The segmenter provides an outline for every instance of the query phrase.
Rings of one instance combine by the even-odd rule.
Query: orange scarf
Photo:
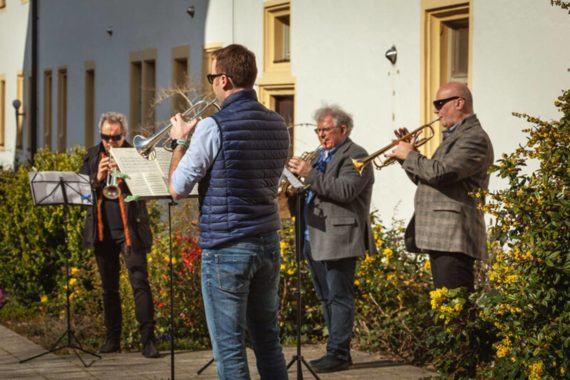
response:
[[[119,198],[119,203],[123,225],[125,237],[126,246],[131,248],[131,243],[128,226],[127,218],[126,207],[124,199],[124,191],[121,191]],[[97,194],[97,208],[98,230],[98,237],[99,241],[103,241],[103,228],[102,205],[103,199],[102,188],[99,188]],[[117,186],[122,189],[124,181],[120,177],[117,180]],[[104,153],[101,154],[101,159],[105,158],[108,156]]]

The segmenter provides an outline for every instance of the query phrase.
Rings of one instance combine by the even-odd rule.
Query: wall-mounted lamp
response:
[[[385,56],[393,65],[396,63],[397,59],[397,50],[394,44],[391,48],[386,51]]]
[[[192,5],[187,8],[186,13],[192,18],[194,17],[195,11],[195,7]]]
[[[111,38],[113,34],[113,30],[112,26],[108,26],[110,27],[107,27],[106,32]]]
[[[23,112],[19,112],[19,110],[22,104],[20,100],[18,99],[14,99],[16,100],[13,100],[12,104],[15,110],[16,124],[18,127],[19,123],[19,118],[20,116],[24,116],[26,114]]]

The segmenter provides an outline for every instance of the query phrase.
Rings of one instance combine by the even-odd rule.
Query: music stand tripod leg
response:
[[[66,249],[65,257],[66,279],[66,330],[49,350],[43,353],[22,360],[18,363],[24,363],[48,354],[67,348],[72,349],[85,367],[88,367],[93,363],[87,364],[76,351],[79,350],[85,353],[93,356],[101,360],[101,356],[97,354],[84,349],[81,345],[79,339],[75,336],[74,332],[71,328],[70,307],[70,280],[69,257],[69,251]],[[59,185],[61,189],[63,197],[63,220],[67,222],[68,210],[68,200],[65,185],[63,178],[60,178]],[[57,345],[67,336],[67,343],[60,346]],[[67,235],[65,235],[65,246],[68,247],[68,242]],[[78,344],[72,344],[73,339]]]
[[[297,351],[287,366],[288,370],[296,361],[297,365],[297,380],[303,379],[302,368],[303,363],[307,369],[308,369],[315,379],[320,380],[319,376],[315,372],[311,366],[304,359],[301,352],[301,336],[302,314],[302,309],[301,288],[302,284],[301,271],[301,257],[304,245],[303,216],[303,208],[305,196],[305,189],[301,189],[297,195],[295,206],[296,208],[295,231],[295,244],[296,254],[297,276],[297,318],[296,345]]]

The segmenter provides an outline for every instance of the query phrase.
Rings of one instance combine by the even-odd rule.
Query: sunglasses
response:
[[[109,135],[101,133],[101,139],[107,141],[120,141],[123,137],[123,135],[122,134],[114,135]]]
[[[453,96],[447,98],[435,100],[433,102],[434,108],[439,111],[440,110],[441,110],[444,105],[450,101],[457,99],[458,99],[462,98],[458,96]]]
[[[225,75],[229,77],[232,77],[224,73],[219,73],[215,74],[207,74],[207,80],[211,86],[213,83],[214,79],[220,76]]]

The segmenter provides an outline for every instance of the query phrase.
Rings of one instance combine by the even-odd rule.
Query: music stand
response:
[[[49,205],[63,205],[63,216],[65,222],[67,219],[68,205],[78,205],[85,206],[92,205],[92,197],[91,188],[88,176],[71,172],[46,171],[42,172],[29,172],[29,178],[34,205],[38,206]],[[71,328],[70,307],[70,282],[69,253],[66,248],[65,260],[66,276],[66,330],[48,351],[19,361],[23,363],[56,351],[66,348],[71,348],[85,367],[89,367],[93,362],[87,364],[78,353],[77,350],[101,359],[101,356],[92,352],[85,350]],[[65,235],[65,245],[67,249],[68,242],[67,235]],[[66,337],[67,339],[65,344],[60,344]]]
[[[302,364],[308,369],[315,379],[320,380],[319,376],[315,372],[311,366],[304,359],[301,352],[301,337],[302,315],[302,307],[301,290],[302,284],[301,269],[301,257],[303,252],[304,242],[303,219],[303,207],[305,196],[305,192],[309,186],[304,184],[285,167],[283,174],[288,180],[291,185],[297,192],[295,207],[295,246],[297,271],[297,310],[296,353],[287,366],[287,370],[297,361],[297,380],[303,379]]]

